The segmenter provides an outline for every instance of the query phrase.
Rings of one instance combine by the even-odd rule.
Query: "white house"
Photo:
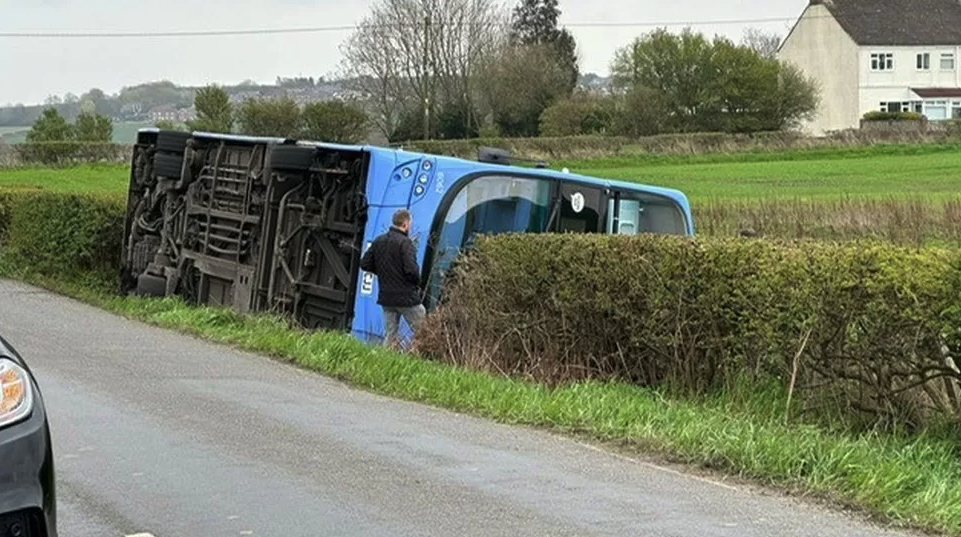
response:
[[[961,117],[961,0],[811,0],[781,45],[778,55],[781,60],[792,63],[819,82],[821,87],[821,103],[816,119],[805,126],[811,134],[820,134],[826,131],[859,127],[861,116],[870,111],[917,111],[934,121]]]

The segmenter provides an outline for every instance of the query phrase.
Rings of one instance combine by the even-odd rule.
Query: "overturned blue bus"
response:
[[[375,277],[358,268],[364,249],[390,226],[392,214],[399,208],[409,208],[413,217],[411,236],[417,247],[426,307],[431,310],[439,294],[444,272],[474,235],[513,232],[540,233],[657,233],[693,235],[694,226],[687,196],[675,190],[595,178],[539,167],[514,166],[509,156],[499,150],[482,150],[478,161],[372,146],[350,146],[288,139],[146,129],[139,131],[132,158],[121,260],[121,293],[154,296],[177,295],[192,303],[225,306],[242,313],[269,312],[287,316],[308,329],[349,331],[362,341],[379,342],[384,333]]]

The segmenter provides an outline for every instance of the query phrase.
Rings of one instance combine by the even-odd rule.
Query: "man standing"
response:
[[[394,213],[390,230],[376,238],[361,260],[361,269],[377,276],[379,285],[378,304],[383,307],[385,326],[385,343],[390,346],[395,346],[402,316],[415,332],[426,314],[420,287],[420,270],[417,263],[415,248],[409,234],[412,218],[409,210],[401,209]]]

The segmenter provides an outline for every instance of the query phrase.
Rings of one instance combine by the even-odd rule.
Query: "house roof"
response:
[[[810,5],[824,5],[857,44],[869,46],[910,46],[961,45],[961,0],[810,0]]]
[[[922,98],[956,98],[961,97],[961,88],[911,88],[911,91]]]

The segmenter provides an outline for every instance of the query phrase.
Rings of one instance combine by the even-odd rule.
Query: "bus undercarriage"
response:
[[[180,296],[192,303],[228,307],[240,313],[271,312],[289,316],[308,329],[348,330],[353,313],[359,261],[367,215],[365,194],[369,155],[365,152],[296,145],[290,140],[143,130],[139,135],[132,159],[122,254],[122,292],[151,296]]]

